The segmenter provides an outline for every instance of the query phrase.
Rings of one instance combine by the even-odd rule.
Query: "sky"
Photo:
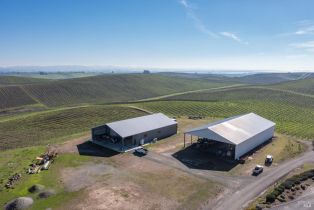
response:
[[[213,70],[249,70],[282,71],[314,71],[314,0],[309,0],[0,0],[0,66],[27,66],[74,65],[97,66],[113,66],[146,68]]]

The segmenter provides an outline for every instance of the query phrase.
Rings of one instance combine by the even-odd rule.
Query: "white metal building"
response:
[[[223,143],[228,144],[233,148],[234,159],[239,159],[239,158],[253,149],[267,141],[273,137],[275,128],[275,123],[264,118],[258,115],[253,113],[242,115],[229,118],[216,122],[208,124],[198,128],[193,129],[184,133],[192,136],[193,136]],[[184,140],[185,142],[185,135]]]
[[[141,145],[149,143],[155,139],[159,140],[175,134],[177,133],[177,122],[174,120],[161,113],[157,113],[140,117],[108,123],[94,128],[92,128],[92,142],[119,152],[124,152],[135,148]]]

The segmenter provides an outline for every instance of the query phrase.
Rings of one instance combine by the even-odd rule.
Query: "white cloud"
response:
[[[312,25],[305,27],[301,28],[294,33],[296,35],[301,35],[314,34],[314,25]]]
[[[295,31],[284,33],[283,33],[276,35],[280,37],[283,36],[290,36],[299,35],[299,36],[303,35],[307,35],[314,34],[314,22],[310,20],[302,20],[295,23],[293,24],[295,25],[297,29]]]
[[[309,42],[297,43],[290,44],[290,46],[297,49],[301,49],[305,50],[309,52],[314,52],[314,41],[307,41]]]
[[[195,13],[195,7],[190,4],[187,0],[181,0],[179,1],[182,6],[183,6],[188,17],[193,20],[194,24],[195,27],[200,31],[205,34],[211,36],[209,37],[217,38],[217,35],[206,27],[204,23],[198,17]]]
[[[242,44],[249,44],[246,42],[242,41],[239,37],[232,33],[228,32],[223,32],[217,33],[210,30],[197,15],[195,11],[196,9],[195,5],[190,4],[190,2],[186,0],[180,0],[179,2],[183,7],[184,8],[187,15],[193,21],[195,28],[196,28],[203,33],[213,38],[225,37],[230,38],[235,41]]]
[[[229,32],[220,32],[219,34],[223,36],[231,39],[242,44],[246,44],[247,46],[248,42],[245,42],[241,40],[238,36],[233,33]]]

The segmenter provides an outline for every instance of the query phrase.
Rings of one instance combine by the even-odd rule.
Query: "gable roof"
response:
[[[237,145],[248,139],[269,128],[275,126],[275,123],[262,117],[258,115],[253,113],[249,113],[244,115],[236,116],[205,125],[198,128],[193,129],[185,133],[187,134],[215,140],[223,142]]]
[[[119,121],[114,122],[106,124],[106,125],[114,131],[120,136],[123,138],[153,130],[172,125],[177,124],[174,120],[161,113],[156,113],[158,114],[153,114],[140,117],[133,118],[125,120]]]

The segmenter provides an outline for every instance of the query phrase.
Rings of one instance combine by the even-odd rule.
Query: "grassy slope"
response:
[[[44,79],[30,78],[26,77],[10,76],[0,76],[0,86],[9,85],[20,85],[27,84],[42,83],[50,81],[51,80]]]
[[[122,101],[128,101],[148,98],[179,92],[223,86],[231,83],[219,82],[210,82],[198,79],[191,79],[168,77],[157,75],[129,74],[125,75],[108,75],[62,80],[58,80],[47,82],[33,84],[23,85],[19,87],[2,87],[0,90],[0,109],[4,109],[26,105],[32,103],[41,103],[50,107],[97,103],[106,103]],[[18,89],[19,93],[15,93]]]
[[[6,109],[14,107],[24,106],[27,105],[36,104],[37,102],[30,96],[19,86],[5,86],[1,87],[0,85],[0,110]]]
[[[28,147],[30,148],[25,148],[6,151],[0,153],[0,180],[1,185],[0,190],[0,205],[3,206],[7,202],[17,197],[24,196],[32,196],[35,202],[30,209],[45,209],[48,207],[56,207],[77,195],[80,192],[66,192],[63,185],[59,181],[60,171],[66,167],[75,167],[90,160],[90,157],[70,154],[64,154],[59,156],[49,170],[50,171],[42,171],[40,174],[28,175],[24,172],[26,167],[33,161],[35,157],[45,151],[45,147]],[[38,199],[36,194],[32,194],[28,192],[28,188],[35,184],[39,184],[43,185],[48,189],[54,189],[57,193],[57,195],[46,199]],[[7,177],[17,172],[21,173],[23,178],[15,185],[15,189],[9,190],[2,188]]]
[[[249,75],[242,77],[238,78],[238,80],[239,80],[246,83],[255,84],[269,84],[282,82],[296,79],[300,78],[305,73],[260,73],[262,74],[257,74]]]
[[[186,78],[194,78],[205,79],[209,81],[226,81],[238,83],[257,84],[273,84],[283,82],[305,78],[312,78],[314,77],[314,73],[259,73],[248,75],[244,75],[244,76],[240,73],[237,75],[235,74],[227,76],[220,75],[214,74],[196,74],[186,73],[168,72],[159,73],[162,75],[172,76]]]
[[[20,117],[16,117],[11,120],[0,121],[0,129],[1,133],[0,138],[0,150],[13,149],[13,148],[37,145],[41,145],[57,141],[78,133],[87,132],[92,127],[107,122],[144,115],[146,113],[132,108],[124,107],[100,106],[88,106],[86,107],[82,107],[72,108],[41,112],[33,114],[23,115]]]
[[[203,115],[201,116],[218,117],[223,118],[246,113],[253,112],[276,122],[277,126],[277,131],[304,138],[314,139],[314,113],[313,109],[297,107],[281,103],[276,103],[267,101],[245,100],[235,101],[199,102],[193,101],[165,101],[149,102],[134,104],[137,106],[155,112],[162,112],[170,115],[179,116],[186,116],[191,115],[196,116]]]
[[[99,75],[103,73],[93,72],[48,72],[43,74],[37,73],[30,73],[26,72],[28,73],[8,73],[5,75],[9,75],[11,76],[28,78],[43,79],[52,80],[59,79],[65,79],[76,78],[92,76]]]
[[[277,84],[270,86],[277,89],[279,89],[288,90],[298,92],[307,94],[311,94],[314,95],[314,78],[310,79],[307,79],[294,81]]]
[[[170,97],[167,98],[167,100],[182,100],[205,101],[213,101],[211,102],[220,101],[239,101],[254,100],[258,102],[265,101],[282,104],[290,105],[305,108],[314,109],[314,97],[305,96],[305,95],[278,90],[272,89],[267,89],[268,85],[267,88],[250,86],[251,87],[235,87],[223,89],[204,91],[196,93],[186,94]]]
[[[221,83],[210,83],[199,80],[189,80],[181,78],[172,78],[156,75],[150,75],[131,74],[127,75],[111,75],[91,77],[73,79],[57,81],[47,84],[41,84],[25,86],[25,90],[44,104],[51,106],[55,106],[86,103],[102,103],[122,101],[127,101],[141,99],[158,96],[171,93],[205,88],[216,87],[222,85]]]

